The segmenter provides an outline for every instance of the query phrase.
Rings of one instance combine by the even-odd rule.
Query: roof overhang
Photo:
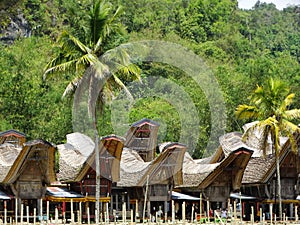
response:
[[[172,193],[171,198],[175,200],[187,200],[196,201],[200,200],[200,198],[192,196],[185,194],[180,193],[178,192],[172,191]]]
[[[253,196],[250,196],[238,193],[231,193],[230,196],[230,198],[240,199],[245,200],[254,200],[257,198]]]

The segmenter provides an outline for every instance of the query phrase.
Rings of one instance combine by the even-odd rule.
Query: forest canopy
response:
[[[111,0],[109,3],[112,11],[116,11],[120,5],[123,11],[118,18],[118,24],[124,28],[122,33],[113,33],[110,39],[104,43],[104,51],[114,48],[124,43],[147,40],[158,40],[179,44],[200,58],[209,67],[221,90],[226,108],[226,122],[219,128],[223,132],[240,131],[242,124],[249,121],[237,121],[234,112],[237,106],[249,102],[248,97],[258,85],[262,84],[271,77],[282,80],[288,85],[296,96],[293,108],[300,108],[299,88],[300,80],[300,6],[291,6],[282,10],[276,9],[275,5],[257,2],[251,10],[242,10],[237,7],[237,1],[229,0],[174,0],[139,0],[135,1],[121,0]],[[11,1],[8,5],[2,4],[1,18],[0,51],[0,131],[16,129],[27,134],[29,138],[41,138],[56,143],[64,142],[66,134],[73,132],[72,122],[73,96],[61,97],[74,74],[69,72],[43,80],[44,68],[58,51],[58,41],[62,33],[66,31],[75,36],[83,38],[87,31],[85,22],[92,5],[92,0],[75,1],[71,0],[25,0],[23,1]],[[197,111],[198,130],[197,142],[193,156],[200,159],[205,153],[212,131],[211,111],[217,110],[218,106],[209,104],[206,94],[189,74],[177,67],[158,62],[137,62],[140,69],[142,80],[146,81],[150,77],[162,78],[180,87],[188,95]],[[132,123],[143,118],[155,120],[161,124],[159,142],[179,140],[182,127],[178,110],[165,99],[151,92],[151,85],[144,82],[147,87],[138,86],[140,95],[147,97],[138,99],[130,108],[126,128]],[[98,117],[99,132],[101,136],[117,132],[112,117],[112,104],[105,104],[104,114]],[[125,85],[131,86],[132,81],[120,76]],[[114,96],[120,95],[120,89],[114,89]],[[167,88],[163,82],[160,88]]]

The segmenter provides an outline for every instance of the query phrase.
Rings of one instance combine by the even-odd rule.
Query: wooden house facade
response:
[[[121,212],[124,202],[128,210],[133,209],[141,219],[145,203],[147,208],[146,216],[153,215],[159,208],[170,215],[172,194],[174,190],[186,194],[195,196],[190,198],[199,202],[198,196],[202,197],[202,212],[228,207],[228,200],[239,197],[248,196],[248,200],[242,202],[242,213],[248,220],[252,205],[257,213],[261,206],[265,213],[270,213],[271,204],[276,212],[278,204],[275,156],[271,151],[266,157],[262,157],[261,150],[254,144],[259,136],[243,141],[243,134],[236,132],[225,134],[219,138],[219,147],[211,157],[200,159],[193,159],[188,153],[184,144],[173,142],[164,143],[157,146],[158,123],[147,119],[143,119],[132,125],[126,135],[126,139],[113,135],[103,137],[99,140],[98,149],[100,160],[100,201],[108,205],[110,215],[115,210]],[[25,135],[20,132],[11,130],[0,134],[0,211],[6,206],[12,212],[11,216],[19,216],[21,208],[15,208],[15,203],[22,203],[26,206],[30,206],[30,214],[36,207],[38,212],[45,204],[40,199],[51,201],[53,211],[57,208],[64,212],[70,212],[71,208],[78,210],[82,207],[82,216],[87,218],[87,207],[89,207],[92,219],[94,215],[96,188],[96,168],[95,161],[96,155],[94,142],[88,137],[82,134],[76,133],[67,136],[67,143],[55,146],[45,140],[34,140],[26,143]],[[279,156],[282,187],[281,193],[286,215],[294,217],[294,206],[300,204],[300,158],[299,151],[295,154],[291,149],[291,144],[287,138],[281,138],[281,151]],[[56,148],[59,154],[59,172],[55,171],[55,154]],[[295,139],[300,147],[300,136],[295,133]],[[71,199],[75,203],[71,207]],[[101,208],[106,211],[106,206]],[[205,202],[209,202],[209,207]]]
[[[256,209],[263,208],[263,211],[269,216],[271,206],[273,213],[279,213],[278,205],[279,201],[277,193],[277,187],[276,158],[274,153],[271,153],[264,157],[253,157],[248,164],[242,181],[242,192],[250,196],[254,196],[257,200],[251,204],[244,204],[245,215],[249,214],[250,208],[252,205]],[[299,200],[300,189],[299,185],[300,179],[300,172],[299,168],[300,164],[300,157],[299,152],[294,152],[291,148],[290,140],[282,138],[281,145],[281,150],[278,158],[280,166],[281,195],[283,206],[283,211],[285,215],[291,218],[295,218],[295,205],[300,204]],[[298,150],[299,148],[299,134],[295,134],[295,139],[298,144]]]
[[[125,147],[127,147],[134,150],[138,152],[141,157],[145,162],[149,162],[153,160],[155,157],[155,152],[157,145],[157,138],[159,126],[160,125],[156,122],[145,118],[131,125],[126,135]]]
[[[253,151],[246,148],[240,141],[240,136],[235,134],[220,136],[220,146],[219,148],[212,157],[205,159],[197,160],[193,160],[190,156],[186,156],[183,166],[183,179],[184,177],[183,185],[178,187],[184,192],[196,196],[202,195],[204,201],[210,201],[210,209],[215,210],[228,207],[228,200],[230,197],[230,193],[239,192],[241,188],[241,183],[244,171],[252,155]],[[203,204],[202,212],[207,211],[206,204]]]
[[[22,146],[26,141],[26,135],[23,133],[19,131],[13,129],[5,131],[1,132],[0,133],[0,143],[1,145],[6,143],[7,144],[11,144],[18,147],[22,147]]]
[[[142,215],[143,204],[147,204],[147,217],[154,213],[154,209],[160,208],[165,211],[169,208],[168,204],[171,199],[171,194],[174,186],[182,185],[182,166],[184,155],[186,151],[186,146],[179,143],[166,143],[161,146],[161,154],[150,162],[145,162],[137,152],[131,149],[124,149],[121,161],[121,178],[116,187],[121,187],[128,193],[128,197],[132,202],[131,208],[137,210],[135,211]]]
[[[39,209],[41,208],[41,199],[45,198],[47,186],[56,180],[54,168],[55,158],[55,146],[47,141],[41,140],[34,140],[29,142],[25,142],[22,148],[20,148],[19,143],[13,147],[5,143],[0,146],[1,156],[2,161],[1,164],[1,175],[2,173],[1,182],[2,190],[9,195],[9,199],[4,199],[8,202],[4,204],[10,212],[14,211],[14,213],[10,213],[10,216],[15,218],[21,214],[20,202],[29,207],[30,213],[32,216],[34,208]],[[16,202],[18,206],[16,209]],[[25,213],[25,206],[23,213]]]

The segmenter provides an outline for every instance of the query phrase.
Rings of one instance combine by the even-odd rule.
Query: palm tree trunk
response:
[[[96,188],[95,193],[96,203],[95,208],[97,212],[97,218],[95,218],[96,225],[100,224],[99,223],[100,206],[99,202],[100,196],[100,159],[98,145],[98,141],[99,141],[98,137],[98,133],[96,129],[95,130],[95,157],[96,175]]]
[[[281,185],[280,172],[279,157],[276,153],[276,166],[277,182],[277,192],[279,203],[279,217],[281,221],[282,219],[282,205],[281,190]]]

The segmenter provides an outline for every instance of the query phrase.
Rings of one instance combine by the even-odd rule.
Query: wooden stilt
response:
[[[97,209],[95,209],[95,221],[96,225],[100,224],[99,223],[99,220],[98,213]]]
[[[55,209],[55,224],[58,225],[58,210],[56,206]]]
[[[47,201],[46,204],[46,222],[48,225],[50,220],[49,215],[49,201]]]
[[[43,201],[44,200],[40,199],[40,222],[42,225],[43,221]]]
[[[87,208],[87,215],[88,225],[90,225],[90,211],[88,206]]]
[[[20,211],[21,215],[19,216],[21,216],[20,221],[21,219],[20,223],[21,221],[21,225],[23,225],[23,204],[21,204],[21,213]]]
[[[18,224],[18,198],[15,198],[15,221],[16,225]]]
[[[29,206],[26,206],[26,215],[27,219],[26,217],[27,225],[29,225]]]
[[[74,218],[73,205],[73,199],[71,199],[71,224],[73,225],[74,223]]]
[[[270,204],[270,224],[272,225],[273,221],[273,206],[274,205]]]
[[[251,206],[251,224],[253,225],[254,223],[254,208],[255,207]]]
[[[82,224],[82,202],[79,202],[79,211],[78,224]]]
[[[192,206],[191,219],[191,223],[195,222],[194,221],[194,217],[193,219],[194,215],[194,203]]]
[[[175,207],[174,200],[172,200],[172,224],[174,225],[175,223]]]
[[[7,203],[8,202],[4,201],[4,225],[7,225]]]
[[[182,221],[183,225],[185,225],[186,211],[185,200],[182,204]]]
[[[199,212],[199,223],[201,224],[202,210],[202,192],[200,192],[200,199]],[[197,221],[197,218],[196,219]]]
[[[36,208],[34,208],[34,211],[33,216],[34,216],[33,220],[33,224],[36,225]]]

